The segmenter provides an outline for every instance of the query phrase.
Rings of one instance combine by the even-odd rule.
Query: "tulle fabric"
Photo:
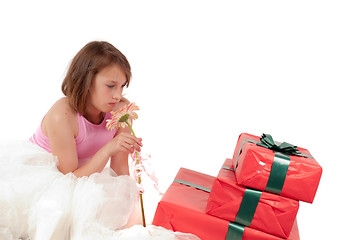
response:
[[[0,143],[0,239],[9,240],[15,239],[46,240],[78,240],[107,239],[111,240],[130,239],[165,239],[188,240],[199,239],[194,235],[170,231],[163,228],[150,225],[145,228],[140,225],[141,220],[137,196],[137,187],[134,179],[129,176],[117,176],[112,169],[107,168],[100,173],[95,173],[88,177],[77,178],[71,173],[65,175],[58,171],[56,158],[38,146],[28,141]]]

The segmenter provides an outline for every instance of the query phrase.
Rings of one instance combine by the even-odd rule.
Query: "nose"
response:
[[[118,89],[114,91],[113,94],[113,99],[117,100],[118,102],[122,97],[122,89],[118,90],[120,89]]]

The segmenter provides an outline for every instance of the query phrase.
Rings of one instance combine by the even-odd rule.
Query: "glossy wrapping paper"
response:
[[[260,190],[265,190],[267,185],[275,155],[274,151],[251,142],[243,141],[247,139],[259,142],[261,138],[250,134],[242,133],[239,137],[235,151],[232,160],[232,165],[233,169],[237,165],[235,172],[236,174],[237,183],[240,185]],[[280,195],[302,201],[312,203],[316,193],[322,173],[322,169],[315,159],[301,156],[290,155],[290,161],[286,177]],[[307,149],[297,147],[302,154],[311,155]]]
[[[173,182],[166,192],[162,199],[159,203],[152,224],[166,228],[174,231],[178,231],[186,233],[191,233],[196,235],[203,240],[220,240],[224,239],[229,240],[281,240],[282,238],[247,227],[244,228],[243,237],[242,235],[229,237],[228,233],[230,222],[226,220],[206,214],[206,209],[209,193],[205,191],[176,182]],[[189,182],[211,189],[216,178],[208,175],[207,175],[187,169],[181,168],[178,173],[175,179],[183,180]],[[297,222],[295,220],[290,236],[286,239],[293,240],[299,240],[299,236]]]
[[[249,227],[265,232],[285,238],[289,236],[299,208],[299,202],[296,200],[266,192],[259,191],[260,197],[251,222]],[[232,166],[232,159],[226,159],[223,165],[224,168],[221,169],[213,185],[210,193],[206,210],[207,214],[213,215],[230,221],[239,222],[236,218],[239,210],[242,203],[247,204],[243,198],[247,187],[245,187],[238,185],[236,179],[234,171],[230,170]]]

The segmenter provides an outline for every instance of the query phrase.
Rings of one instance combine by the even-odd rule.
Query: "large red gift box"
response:
[[[213,215],[237,223],[275,235],[285,238],[289,236],[290,233],[299,208],[299,202],[296,200],[284,197],[274,194],[246,188],[237,184],[235,174],[232,168],[232,159],[226,159],[213,185],[210,193],[206,210],[207,214]]]
[[[181,168],[178,173],[174,181],[168,189],[162,199],[159,203],[152,224],[166,228],[175,231],[194,234],[203,240],[220,240],[224,239],[229,240],[281,240],[282,238],[265,233],[258,230],[236,224],[223,219],[206,214],[206,208],[209,192],[216,178],[214,177],[186,169]],[[291,234],[287,239],[292,240],[299,240],[298,227],[295,221]]]
[[[306,202],[312,203],[318,187],[322,172],[322,168],[306,149],[298,147],[297,148],[303,156],[291,155],[283,154],[258,145],[261,142],[259,137],[250,134],[242,133],[239,137],[232,161],[233,168],[235,168],[236,176],[238,184],[260,190],[272,192],[287,197]],[[277,188],[273,187],[276,182]]]

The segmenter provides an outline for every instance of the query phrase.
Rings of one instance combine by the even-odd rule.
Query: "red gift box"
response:
[[[175,231],[195,234],[203,240],[220,240],[224,239],[229,240],[281,240],[281,238],[247,227],[242,226],[217,217],[206,214],[206,208],[209,192],[216,178],[214,177],[186,169],[181,168],[178,173],[175,180],[168,189],[162,199],[159,203],[153,220],[153,224],[159,226]],[[299,240],[298,228],[295,220],[293,229],[288,239],[291,240]],[[196,188],[200,186],[203,190]],[[195,185],[189,186],[185,184]]]
[[[256,229],[285,238],[289,236],[299,208],[299,202],[296,200],[269,193],[251,189],[238,185],[236,179],[235,174],[232,168],[232,159],[227,159],[224,163],[213,185],[210,193],[206,210],[207,214],[212,215]]]
[[[259,137],[250,134],[242,133],[239,137],[232,161],[233,168],[235,168],[236,176],[238,184],[260,190],[263,190],[279,194],[283,196],[306,202],[312,203],[318,187],[322,172],[322,168],[311,155],[307,149],[297,147],[300,153],[310,157],[283,154],[258,145],[261,142]],[[270,187],[275,179],[281,182],[281,186],[278,190]],[[282,179],[283,170],[285,178]],[[285,160],[286,156],[289,159]]]

